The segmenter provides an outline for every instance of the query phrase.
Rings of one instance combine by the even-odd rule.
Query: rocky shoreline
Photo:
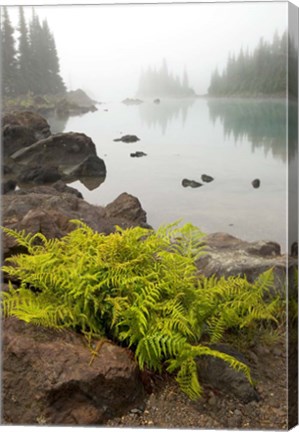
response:
[[[205,365],[205,396],[198,403],[191,402],[180,392],[171,376],[158,376],[146,371],[141,373],[128,349],[106,342],[90,367],[86,367],[90,358],[90,351],[82,337],[70,331],[62,332],[35,327],[13,318],[6,318],[3,323],[3,424],[38,424],[131,426],[225,428],[286,428],[287,410],[285,364],[285,330],[281,329],[281,337],[271,349],[257,342],[245,354],[245,361],[252,367],[257,379],[256,389],[240,380],[240,372],[231,371],[223,362]],[[3,145],[2,226],[34,233],[40,232],[48,238],[60,238],[75,228],[69,219],[80,219],[97,231],[107,234],[114,232],[116,224],[124,228],[138,226],[149,228],[146,213],[138,199],[125,192],[105,207],[88,204],[79,192],[66,184],[77,179],[92,187],[104,181],[106,174],[105,162],[96,154],[95,146],[90,138],[81,133],[64,133],[52,135],[48,123],[38,114],[27,111],[5,114],[2,124]],[[281,254],[280,246],[273,242],[246,242],[224,233],[214,233],[204,237],[205,253],[197,262],[198,272],[206,276],[241,275],[252,281],[269,268],[274,268],[275,280],[274,290],[283,296],[287,274],[293,281],[298,258]],[[23,251],[14,239],[3,234],[3,259]],[[229,345],[222,348],[225,352],[232,349]],[[269,374],[266,367],[271,364]]]

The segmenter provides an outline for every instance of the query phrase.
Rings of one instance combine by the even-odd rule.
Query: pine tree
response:
[[[13,35],[14,34],[14,30],[11,24],[8,13],[7,8],[3,7],[1,12],[3,17],[2,19],[1,36],[2,67],[2,90],[4,96],[13,96],[17,93],[18,81],[18,74],[16,54],[15,43]]]
[[[18,59],[19,69],[19,75],[20,77],[19,82],[19,86],[18,90],[19,94],[24,94],[28,92],[31,88],[32,71],[31,54],[29,43],[29,38],[27,25],[25,20],[24,11],[22,5],[19,8],[19,25],[18,29],[20,33],[19,40],[19,55]]]
[[[45,74],[44,87],[44,93],[48,93],[55,94],[64,93],[66,89],[61,77],[59,73],[59,61],[57,53],[55,41],[53,36],[49,28],[48,24],[46,20],[44,20],[42,26],[42,37],[41,42],[43,51],[47,55],[44,55],[44,61],[43,65]]]

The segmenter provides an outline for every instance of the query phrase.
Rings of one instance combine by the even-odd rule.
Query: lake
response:
[[[53,132],[64,131],[82,132],[91,137],[97,148],[97,155],[105,161],[107,172],[106,180],[97,189],[89,190],[78,181],[71,185],[80,190],[88,202],[99,205],[106,205],[124,191],[138,197],[147,214],[148,223],[154,227],[182,218],[184,222],[191,222],[207,233],[222,231],[249,241],[262,240],[277,241],[285,250],[286,244],[287,192],[286,104],[284,100],[224,100],[197,98],[199,99],[163,100],[158,104],[148,100],[139,105],[126,105],[120,102],[114,102],[98,105],[98,111],[78,117],[71,117],[64,122],[57,123],[49,119]],[[141,140],[133,144],[112,141],[127,134],[137,135]],[[204,185],[198,188],[182,187],[183,178],[200,182]],[[295,137],[290,136],[290,153],[293,165],[297,163],[295,152]],[[201,174],[208,174],[215,180],[207,184],[201,181]],[[147,156],[133,159],[129,153],[143,151]],[[260,179],[260,188],[254,188],[251,183],[256,178]]]

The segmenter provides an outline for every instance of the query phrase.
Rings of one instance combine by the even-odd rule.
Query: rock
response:
[[[106,216],[109,218],[114,217],[112,218],[118,217],[122,218],[125,217],[132,221],[142,225],[142,224],[146,223],[146,212],[142,208],[139,200],[135,197],[126,193],[122,193],[120,196],[111,203],[106,206]]]
[[[95,104],[96,102],[91,99],[82,89],[78,89],[74,91],[69,91],[56,105],[56,112],[60,115],[73,115],[84,114],[84,113],[97,111]]]
[[[126,228],[139,225],[147,228],[151,228],[146,222],[146,214],[137,198],[125,193],[121,195],[114,201],[105,207],[91,205],[80,198],[71,190],[60,181],[52,186],[42,186],[36,187],[26,190],[22,189],[2,196],[2,225],[13,229],[22,230],[33,233],[40,232],[49,238],[62,237],[75,228],[75,225],[69,222],[70,219],[78,219],[83,221],[96,231],[108,234],[114,232],[116,225]],[[4,258],[19,252],[23,252],[12,237],[3,234],[2,243],[2,250]]]
[[[262,273],[273,267],[274,275],[274,291],[280,293],[285,297],[285,286],[287,270],[291,281],[293,278],[297,264],[296,259],[289,256],[281,255],[280,247],[277,243],[265,241],[249,242],[241,240],[231,235],[224,233],[214,233],[204,237],[203,242],[205,246],[205,254],[198,259],[196,264],[200,273],[208,277],[215,275],[219,277],[224,276],[246,276],[251,283]]]
[[[120,138],[114,139],[115,142],[121,141],[127,143],[131,143],[136,142],[140,140],[136,135],[125,135]]]
[[[102,425],[109,419],[123,414],[132,408],[144,398],[143,388],[139,378],[139,372],[137,364],[127,350],[110,343],[104,343],[90,366],[91,353],[83,336],[76,334],[71,331],[58,331],[27,324],[14,318],[4,319],[3,328],[2,384],[3,394],[2,417],[4,423],[13,424],[79,425]]]
[[[34,167],[25,168],[22,172],[17,178],[18,184],[23,184],[30,185],[28,184],[41,185],[56,182],[62,178],[61,174],[56,166],[42,167],[38,166]]]
[[[147,154],[141,151],[137,151],[134,153],[130,153],[130,156],[133,157],[140,157],[147,156]]]
[[[261,183],[259,179],[254,179],[252,182],[252,186],[255,188],[259,188],[260,187],[260,183]]]
[[[24,189],[20,189],[16,191],[15,192],[16,195],[29,195],[34,193],[38,194],[55,195],[59,195],[62,193],[66,193],[73,194],[79,198],[83,198],[82,194],[79,191],[72,187],[66,185],[63,181],[59,180],[49,185],[43,185]]]
[[[106,167],[104,161],[97,156],[92,154],[88,156],[78,165],[73,168],[73,170],[67,172],[68,179],[86,177],[99,177],[103,179],[102,182],[105,180],[106,174]]]
[[[153,102],[157,104],[159,104],[161,102],[159,98],[156,99],[155,98]]]
[[[18,125],[12,124],[14,125],[7,124],[2,128],[3,150],[3,155],[5,158],[8,157],[17,151],[24,148],[29,146],[37,141],[36,136],[34,130],[28,127],[22,125]]]
[[[64,133],[56,134],[35,143],[12,154],[10,158],[11,168],[13,172],[18,173],[17,180],[21,185],[30,184],[47,184],[61,179],[65,182],[71,182],[83,178],[87,179],[84,183],[88,183],[88,179],[93,179],[97,178],[96,188],[105,180],[106,174],[106,167],[104,161],[97,156],[95,146],[91,139],[84,134],[70,132]]]
[[[30,111],[16,111],[9,113],[5,114],[2,119],[2,127],[5,127],[7,125],[13,125],[22,126],[33,130],[35,137],[35,141],[46,138],[50,135],[50,127],[48,123],[45,118],[38,114]]]
[[[208,183],[213,181],[214,179],[214,178],[208,175],[204,174],[201,176],[202,181],[206,182]]]
[[[89,137],[82,133],[67,132],[69,133],[61,133],[53,135],[45,139],[38,141],[30,146],[15,153],[11,157],[14,161],[20,165],[33,166],[45,166],[54,165],[58,167],[73,166],[80,163],[90,155],[96,155],[96,150],[95,145]]]
[[[182,186],[185,187],[197,188],[201,186],[202,186],[202,184],[198,182],[193,180],[183,179],[182,182]]]
[[[139,105],[143,103],[143,101],[139,99],[129,98],[127,98],[123,100],[122,103],[128,105]]]
[[[221,359],[210,356],[201,356],[196,359],[199,377],[201,382],[208,384],[214,388],[228,394],[232,394],[243,402],[248,403],[254,400],[259,401],[259,396],[257,392],[244,375],[243,373],[236,370],[229,366],[229,364]],[[244,356],[232,347],[224,344],[213,344],[209,347],[211,348],[233,356],[247,365],[248,363]]]
[[[13,180],[12,179],[2,182],[2,194],[5,194],[15,190],[17,183]]]

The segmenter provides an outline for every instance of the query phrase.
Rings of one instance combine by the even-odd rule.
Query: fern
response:
[[[77,227],[62,239],[47,240],[42,234],[31,235],[24,231],[18,232],[4,228],[5,233],[15,238],[29,253],[14,256],[8,259],[2,269],[7,276],[19,281],[19,286],[2,293],[2,312],[4,316],[15,316],[29,323],[58,329],[69,328],[82,332],[89,340],[99,337],[106,337],[132,348],[141,369],[147,367],[160,372],[165,365],[169,372],[174,372],[181,389],[192,399],[199,397],[202,391],[197,375],[196,357],[203,355],[211,355],[222,359],[238,370],[243,371],[250,381],[250,374],[247,366],[232,357],[209,348],[206,344],[221,340],[228,329],[249,327],[260,320],[275,320],[277,301],[269,297],[274,275],[269,271],[260,276],[254,284],[241,277],[219,278],[198,278],[195,261],[204,251],[202,244],[203,233],[191,224],[179,227],[177,223],[159,228],[156,232],[139,227],[124,229],[117,227],[115,233],[106,236],[96,232],[80,221],[72,221]]]

